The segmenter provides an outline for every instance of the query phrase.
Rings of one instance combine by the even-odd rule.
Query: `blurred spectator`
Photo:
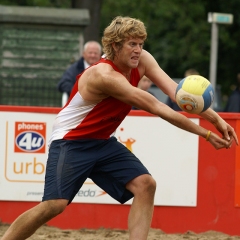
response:
[[[184,76],[185,77],[192,75],[199,75],[199,72],[195,69],[189,69],[185,71]]]
[[[240,112],[240,73],[237,74],[237,78],[236,89],[230,94],[232,95],[230,95],[225,108],[224,111],[225,112]]]
[[[153,84],[151,80],[145,76],[143,76],[140,80],[138,84],[138,88],[140,88],[140,89],[148,92],[153,95],[154,95],[153,93],[149,91],[149,90],[152,85]],[[133,106],[132,108],[133,110],[137,110],[139,109]]]
[[[149,90],[152,85],[153,84],[151,80],[145,76],[143,76],[140,80],[138,84],[138,88],[140,88],[142,90],[150,92],[149,91]],[[152,94],[151,91],[150,93]]]
[[[61,80],[58,83],[57,87],[59,91],[65,94],[66,101],[70,95],[72,88],[75,83],[77,75],[83,72],[86,68],[100,60],[102,51],[102,47],[101,46],[98,42],[94,41],[89,41],[87,42],[86,42],[83,48],[83,52],[82,56],[79,60],[75,62],[66,70],[62,76]]]
[[[173,110],[178,111],[182,111],[182,109],[178,106],[176,102],[175,102],[169,97],[167,97],[166,104],[167,105],[173,109]],[[184,78],[188,77],[186,76],[195,75],[199,75],[199,72],[197,70],[193,69],[189,69],[187,70],[186,70],[184,74]]]

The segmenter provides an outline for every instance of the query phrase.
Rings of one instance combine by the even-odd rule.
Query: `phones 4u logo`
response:
[[[14,136],[15,141],[14,148],[14,152],[37,153],[45,153],[46,131],[46,123],[38,122],[15,122],[15,138]]]

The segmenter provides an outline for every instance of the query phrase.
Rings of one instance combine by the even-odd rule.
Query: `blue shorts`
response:
[[[90,140],[56,140],[51,143],[47,163],[45,181],[43,201],[55,199],[68,199],[70,203],[78,192],[87,178],[92,179],[94,183],[106,192],[113,198],[123,204],[134,196],[130,191],[126,189],[126,184],[133,179],[142,174],[150,174],[144,166],[134,154],[130,151],[114,137],[112,137],[107,140],[92,139]]]

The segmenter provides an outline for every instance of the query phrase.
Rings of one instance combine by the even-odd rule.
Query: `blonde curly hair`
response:
[[[131,38],[139,38],[143,40],[144,41],[146,40],[147,36],[146,28],[143,22],[138,19],[127,17],[117,16],[117,17],[113,19],[109,26],[105,28],[104,33],[102,39],[103,52],[104,52],[106,58],[113,60],[116,54],[112,44],[115,43],[119,51],[121,49],[125,40]]]

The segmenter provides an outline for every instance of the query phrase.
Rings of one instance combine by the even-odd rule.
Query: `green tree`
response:
[[[240,32],[240,18],[238,12],[240,8],[240,0],[230,0],[226,1],[218,0],[213,1],[205,0],[184,0],[180,1],[176,0],[153,0],[149,1],[145,0],[140,1],[134,0],[124,0],[118,1],[104,0],[101,13],[101,32],[115,16],[119,15],[135,17],[143,20],[147,27],[148,34],[148,38],[145,44],[144,48],[152,53],[162,68],[172,77],[181,78],[185,70],[189,68],[195,68],[205,77],[209,78],[209,68],[211,36],[211,24],[207,22],[208,12],[215,12],[232,13],[234,16],[234,24],[227,26],[219,26],[218,70],[217,73],[217,84],[221,84],[223,93],[229,94],[229,86],[235,82],[237,72],[240,72],[239,66],[240,58],[240,47],[238,43]]]
[[[85,42],[90,40],[94,40],[99,41],[100,29],[100,20],[99,22],[100,16],[101,8],[103,0],[72,0],[72,8],[81,8],[88,9],[90,14],[90,22],[89,26],[86,27],[84,33],[84,38]]]
[[[207,74],[205,65],[208,64],[209,52],[209,26],[207,22],[207,17],[202,4],[196,4],[196,0],[188,6],[189,0],[181,1],[181,5],[178,0],[171,0],[133,1],[129,2],[129,1],[114,2],[110,0],[105,0],[102,8],[102,24],[106,24],[106,20],[103,16],[108,16],[108,18],[112,18],[117,15],[126,15],[139,18],[145,22],[148,33],[148,38],[145,44],[145,48],[153,54],[162,68],[172,77],[182,77],[186,69],[195,67],[205,75]]]
[[[209,6],[209,11],[213,12],[231,13],[234,17],[233,25],[223,25],[219,24],[219,35],[218,58],[218,63],[217,80],[219,84],[221,84],[222,89],[223,93],[228,95],[231,91],[230,87],[236,84],[236,77],[240,70],[240,47],[239,43],[240,35],[240,16],[239,12],[240,6],[240,1],[236,0],[230,0],[226,1],[218,0],[213,2],[211,1],[208,2]]]
[[[234,23],[231,25],[219,25],[218,63],[217,70],[217,84],[221,84],[223,93],[228,95],[230,92],[230,86],[236,82],[236,76],[240,69],[239,65],[240,59],[240,46],[238,42],[240,38],[240,13],[239,15],[240,4],[240,0],[227,0],[229,1],[217,0],[212,1],[206,0],[150,0],[152,1],[144,0],[123,0],[119,1],[107,0],[22,0],[0,0],[0,4],[5,5],[38,6],[71,8],[88,8],[92,19],[89,28],[86,28],[85,34],[85,38],[99,40],[105,27],[109,24],[112,19],[118,15],[135,17],[141,19],[146,25],[148,33],[148,38],[145,44],[144,48],[152,53],[162,68],[173,78],[182,78],[184,71],[188,68],[195,68],[205,77],[209,78],[209,72],[211,29],[211,24],[207,22],[207,18],[208,12],[215,12],[230,13],[234,15]]]

